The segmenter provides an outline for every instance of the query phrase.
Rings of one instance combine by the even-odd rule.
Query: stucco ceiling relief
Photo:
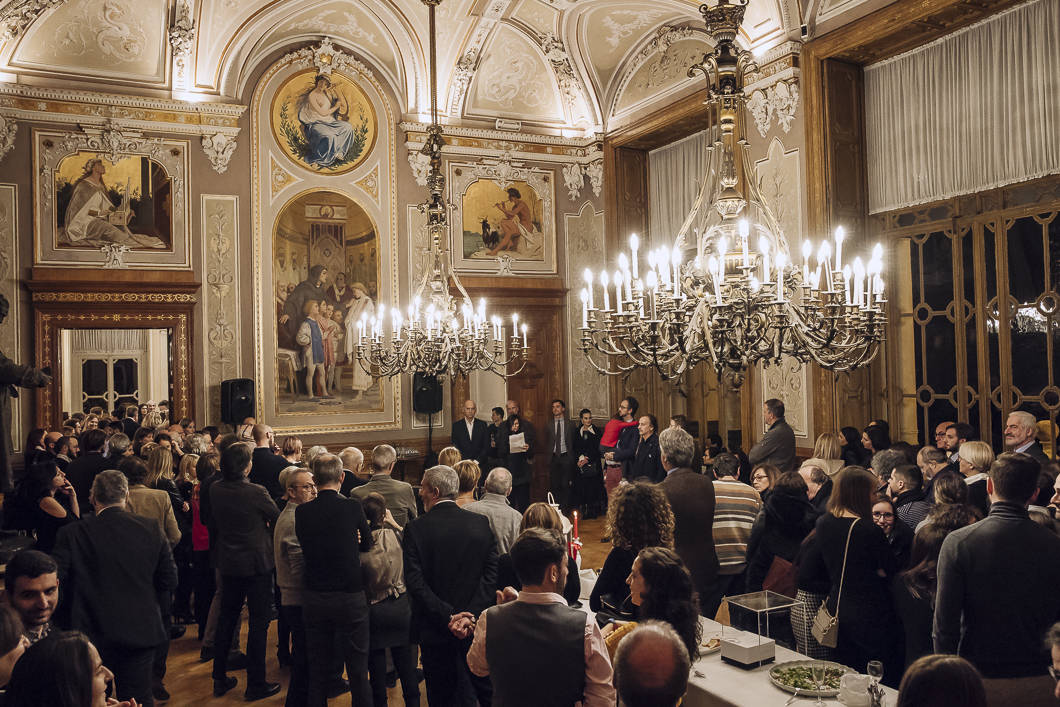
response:
[[[541,48],[546,58],[552,66],[569,115],[571,123],[588,122],[593,123],[597,130],[601,129],[600,120],[594,120],[590,114],[592,103],[590,95],[583,83],[576,73],[566,49],[561,41],[555,35],[548,33],[540,37]]]
[[[6,5],[0,12],[0,21],[4,28],[4,36],[11,38],[19,36],[39,17],[48,10],[63,4],[67,0],[14,0]]]
[[[187,0],[181,0],[176,10],[174,20],[168,32],[169,41],[172,49],[173,73],[173,83],[174,89],[187,89],[189,79],[191,55],[196,34],[196,29]]]
[[[460,116],[468,92],[488,38],[492,35],[500,20],[512,4],[513,0],[491,0],[482,13],[451,74],[448,93],[448,101],[441,104],[448,105],[448,114],[453,117]]]

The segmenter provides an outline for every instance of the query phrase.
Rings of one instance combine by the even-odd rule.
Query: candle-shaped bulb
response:
[[[584,287],[580,292],[580,299],[583,305],[587,305],[588,301],[588,295],[587,291]]]
[[[883,249],[881,243],[877,242],[874,246],[872,252],[872,259],[875,261],[882,261]]]
[[[600,276],[600,282],[603,287],[607,288],[609,284],[609,274],[605,271],[601,271]]]
[[[639,239],[636,233],[632,233],[629,240],[631,250],[633,250],[634,258],[639,247]]]
[[[672,247],[670,259],[672,264],[675,267],[679,266],[681,262],[681,253],[676,244]]]
[[[646,275],[645,280],[645,284],[648,290],[653,290],[657,288],[658,282],[658,278],[655,270],[649,270]]]
[[[618,263],[619,269],[623,272],[627,271],[629,267],[629,261],[627,256],[624,252],[619,254]]]
[[[716,277],[717,272],[718,260],[714,255],[709,257],[707,264],[708,270],[712,277]]]
[[[752,292],[757,293],[761,286],[760,282],[756,276],[752,275],[751,278],[750,284]]]
[[[591,287],[594,278],[590,269],[586,268],[583,273],[583,278],[587,285]]]
[[[518,327],[518,317],[519,319],[518,313],[513,312],[512,317],[513,327]]]
[[[723,259],[726,255],[728,251],[728,242],[727,238],[723,236],[719,239],[718,243],[719,257]]]
[[[837,226],[835,233],[835,239],[837,243],[842,243],[845,237],[845,229],[841,226]]]
[[[804,261],[807,261],[810,257],[812,253],[812,246],[809,240],[804,240],[802,247],[802,253]]]
[[[749,235],[749,222],[745,219],[740,219],[738,226],[739,236],[744,239],[747,239]]]
[[[856,279],[864,276],[865,272],[864,265],[860,257],[856,257],[853,262],[853,274]]]
[[[759,240],[759,249],[762,254],[768,255],[770,251],[770,244],[768,239],[763,235]]]

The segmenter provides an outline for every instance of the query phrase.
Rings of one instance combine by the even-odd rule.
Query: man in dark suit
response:
[[[177,572],[169,544],[154,523],[125,511],[128,492],[127,480],[120,471],[108,470],[96,475],[90,493],[96,516],[60,528],[53,555],[58,565],[64,603],[69,603],[70,626],[87,634],[96,646],[104,663],[115,674],[120,700],[136,699],[141,705],[154,705],[151,678],[155,649],[170,639],[164,628],[159,598],[172,592],[177,587]]]
[[[106,433],[99,429],[92,429],[82,434],[80,441],[82,454],[68,465],[65,472],[68,479],[74,487],[77,497],[79,508],[90,508],[89,496],[95,476],[104,470],[116,468],[116,463],[104,457],[103,452],[106,441]]]
[[[548,455],[550,488],[562,509],[569,508],[570,491],[575,465],[574,445],[575,427],[567,415],[565,402],[560,399],[554,399],[551,404],[552,417],[549,421],[545,431],[545,444],[541,451]]]
[[[372,547],[372,533],[359,500],[340,495],[343,468],[341,460],[333,454],[322,454],[313,461],[313,478],[318,491],[317,498],[299,505],[295,512],[295,530],[304,561],[303,611],[309,667],[308,704],[314,707],[326,704],[331,676],[332,657],[337,650],[346,666],[353,705],[370,705],[372,698],[367,676],[369,641],[369,615],[358,554]]]
[[[209,528],[215,566],[222,577],[220,611],[214,645],[214,695],[220,697],[236,685],[236,679],[227,677],[227,661],[244,600],[248,604],[249,615],[247,649],[247,683],[245,698],[249,701],[263,698],[279,692],[280,685],[265,680],[265,656],[267,628],[271,617],[273,593],[272,578],[274,564],[271,529],[280,512],[264,487],[251,483],[247,477],[251,467],[252,451],[247,443],[235,443],[224,450],[220,463],[222,479],[209,486],[211,511]]]
[[[1041,466],[1050,461],[1037,439],[1037,420],[1031,413],[1020,411],[1015,411],[1009,414],[1004,431],[1004,443],[1007,451],[1024,453],[1038,461]]]
[[[671,505],[674,517],[674,548],[689,570],[700,599],[700,609],[703,616],[714,617],[720,604],[719,563],[713,540],[713,526],[716,500],[714,487],[711,479],[690,469],[695,455],[694,438],[681,428],[672,427],[665,430],[659,435],[662,463],[667,475],[660,485]]]
[[[490,443],[488,426],[486,422],[476,418],[477,407],[474,401],[466,400],[464,406],[464,417],[452,424],[451,433],[452,444],[460,451],[462,459],[478,461],[481,469],[485,470]]]
[[[136,432],[140,426],[137,419],[138,415],[138,408],[134,405],[130,405],[125,408],[125,415],[121,422],[123,433],[131,439],[134,437]]]
[[[631,479],[646,478],[655,483],[660,482],[665,476],[665,471],[662,467],[657,426],[657,420],[654,415],[649,414],[640,417],[637,428],[638,434],[638,442],[633,458],[629,464],[627,478]]]
[[[474,617],[494,603],[497,562],[496,542],[486,517],[459,508],[455,502],[460,482],[455,471],[445,466],[435,466],[425,472],[420,491],[426,513],[406,525],[403,542],[405,581],[412,603],[413,614],[412,623],[413,638],[420,644],[428,701],[430,707],[469,707],[476,704],[476,698],[484,704],[490,704],[490,681],[471,674],[465,658],[471,642],[465,633],[462,639],[449,630],[450,621],[460,612],[470,612]]]
[[[795,470],[796,455],[794,432],[784,418],[784,405],[781,400],[775,398],[765,401],[763,409],[763,419],[766,431],[758,443],[753,446],[748,454],[749,460],[752,465],[767,463],[773,464],[782,472]]]

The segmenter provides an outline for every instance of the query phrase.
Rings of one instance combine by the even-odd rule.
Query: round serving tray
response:
[[[798,688],[785,684],[779,680],[777,676],[780,671],[791,668],[802,667],[809,668],[814,665],[824,664],[826,668],[840,670],[844,673],[856,672],[850,668],[835,662],[824,660],[799,660],[780,663],[770,668],[769,675],[771,682],[777,687],[788,692],[795,693],[797,689],[799,696],[812,697],[836,697],[839,693],[839,689],[823,689],[819,691],[812,688]]]

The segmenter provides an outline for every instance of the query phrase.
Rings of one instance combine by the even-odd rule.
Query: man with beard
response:
[[[283,313],[278,321],[285,329],[290,341],[295,341],[300,327],[305,319],[305,305],[310,301],[323,302],[326,296],[325,285],[328,272],[325,266],[317,264],[311,267],[307,279],[299,283],[289,294],[284,302]],[[295,379],[300,385],[305,376],[305,367],[296,372]],[[312,397],[314,392],[307,389],[306,394]]]

